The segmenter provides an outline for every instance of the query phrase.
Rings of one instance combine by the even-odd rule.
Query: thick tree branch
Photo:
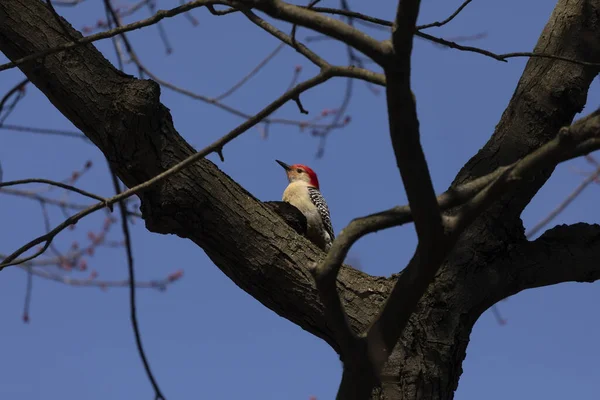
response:
[[[380,65],[384,63],[390,48],[383,43],[378,41],[361,31],[341,21],[326,16],[307,8],[289,4],[281,0],[241,0],[242,3],[257,9],[274,18],[282,20],[305,27],[339,40],[344,43],[356,49],[372,59]]]
[[[600,226],[596,224],[591,225],[582,223],[571,225],[559,225],[547,231],[534,241],[523,246],[522,261],[514,279],[508,287],[508,292],[506,296],[517,293],[522,290],[566,282],[593,282],[600,279]]]
[[[206,159],[196,160],[192,165],[140,192],[146,226],[154,232],[173,233],[192,240],[203,248],[216,265],[238,285],[271,309],[327,341],[339,352],[337,337],[324,314],[323,306],[306,267],[322,261],[324,254],[281,223],[280,219]],[[123,181],[130,187],[147,181],[193,155],[194,151],[175,131],[168,111],[159,101],[159,88],[151,82],[138,80],[118,72],[89,44],[21,66],[22,70],[56,107],[90,138],[103,151]],[[452,258],[440,271],[417,305],[384,371],[389,380],[382,384],[404,398],[414,397],[449,398],[456,387],[470,329],[491,291],[489,282],[490,260],[501,251],[518,247],[519,240],[504,240],[505,218],[497,218],[501,210],[493,210],[483,215],[490,231],[500,226],[499,241],[479,226],[468,228]],[[528,67],[513,101],[490,146],[486,147],[459,180],[469,182],[473,176],[483,176],[501,166],[513,163],[554,138],[558,129],[570,123],[576,110],[583,106],[587,89],[595,70],[554,60],[542,60]],[[0,48],[12,61],[65,43],[64,35],[43,4],[33,0],[5,0],[0,3]],[[582,47],[585,35],[598,32],[596,3],[560,0],[549,27],[538,45],[539,49],[575,59],[594,60],[594,46]],[[341,305],[347,314],[351,332],[363,332],[389,294],[393,280],[369,277],[357,271],[341,267],[338,278]],[[512,290],[526,287],[539,265],[529,275],[518,276],[518,266],[504,265],[506,271],[519,277]],[[591,138],[572,148],[573,153],[581,154],[599,147],[600,139]],[[426,345],[427,355],[411,353],[411,347]],[[385,214],[377,216],[386,224],[399,216]],[[548,284],[558,282],[562,272],[555,272]],[[357,348],[365,345],[364,335],[360,335]],[[460,218],[460,210],[452,210],[452,217]],[[583,278],[595,279],[596,275],[582,273]],[[371,360],[363,359],[365,368],[370,368]],[[406,290],[416,294],[415,287],[409,285]],[[523,195],[518,182],[514,187]],[[437,324],[443,318],[447,325]],[[352,72],[346,69],[339,74]]]
[[[205,159],[199,159],[186,169],[138,193],[142,201],[142,211],[148,230],[161,233],[173,233],[190,239],[203,248],[215,264],[238,285],[266,306],[328,342],[337,350],[338,346],[325,320],[314,282],[306,267],[322,260],[323,253],[284,224],[279,217]],[[116,69],[90,44],[72,48],[66,52],[49,55],[40,63],[19,65],[21,69],[64,115],[102,150],[123,182],[130,188],[148,181],[196,153],[175,131],[169,112],[159,101],[159,86],[150,81],[138,80]],[[12,60],[64,43],[65,39],[46,6],[38,1],[22,0],[0,1],[0,50]],[[390,282],[343,267],[338,278],[344,288],[344,305],[354,330],[363,330],[370,319],[369,304],[379,305],[390,290]],[[327,74],[352,75],[352,69],[332,67]]]
[[[419,125],[416,113],[415,100],[410,87],[410,65],[413,35],[420,4],[420,0],[400,0],[392,33],[393,55],[383,64],[387,82],[386,91],[391,139],[397,162],[412,212],[419,241],[416,255],[395,285],[379,316],[366,334],[366,343],[356,349],[345,347],[341,349],[352,353],[342,355],[344,362],[344,372],[337,398],[345,399],[365,399],[369,397],[373,386],[377,384],[380,371],[393,349],[404,327],[402,321],[407,321],[427,286],[431,281],[449,249],[445,239],[441,216],[425,158],[420,143]],[[347,344],[352,339],[350,328],[344,321],[344,311],[337,294],[336,283],[336,269],[332,264],[322,263],[316,268],[315,277],[329,319],[333,322],[341,342]],[[412,287],[407,287],[403,282],[409,283]]]
[[[419,122],[417,117],[415,99],[410,88],[410,65],[414,27],[418,14],[420,0],[401,0],[399,4],[396,19],[392,33],[392,40],[394,51],[394,56],[385,68],[387,83],[386,90],[390,133],[395,156],[415,222],[415,226],[422,252],[430,252],[435,244],[443,237],[442,222],[426,160],[420,142]]]
[[[378,374],[392,351],[405,325],[422,295],[433,278],[450,248],[449,243],[444,236],[442,220],[426,160],[420,142],[419,124],[416,109],[415,99],[412,93],[410,83],[411,58],[413,37],[420,4],[420,0],[400,0],[392,30],[393,58],[385,67],[387,82],[386,92],[388,109],[388,115],[392,144],[413,217],[418,239],[418,245],[414,256],[395,286],[379,315],[370,328],[367,334],[370,356],[373,360]]]
[[[461,207],[449,226],[450,230],[461,232],[485,209],[493,202],[525,180],[534,172],[554,167],[560,162],[575,156],[579,155],[580,145],[586,145],[589,139],[600,139],[600,108],[589,115],[579,120],[569,127],[560,128],[556,137],[538,149],[512,165],[491,184]]]
[[[506,62],[512,58],[520,58],[524,57],[531,58],[542,58],[558,60],[590,67],[600,67],[600,63],[596,62],[592,62],[585,59],[577,59],[556,55],[546,52],[521,52],[495,53],[491,51],[477,47],[461,45],[455,42],[427,34],[421,31],[421,30],[436,26],[442,26],[452,20],[472,0],[467,0],[449,17],[443,21],[417,26],[416,25],[414,35],[434,43],[450,48],[462,51],[480,54],[494,59],[498,61]],[[327,14],[338,15],[356,19],[385,27],[392,27],[394,22],[373,17],[349,10],[321,7],[314,7],[310,10]]]
[[[555,138],[521,160],[502,171],[496,179],[482,190],[468,202],[460,207],[458,212],[446,225],[447,235],[436,243],[436,256],[430,258],[435,261],[422,264],[423,253],[419,247],[413,258],[401,274],[381,312],[368,333],[369,352],[379,350],[376,346],[380,346],[382,353],[379,368],[382,368],[421,297],[429,285],[442,262],[463,231],[491,204],[503,195],[517,188],[519,183],[534,175],[541,169],[552,168],[557,164],[578,154],[580,144],[585,144],[590,139],[600,139],[600,108],[589,115],[579,120],[571,126],[560,129]]]
[[[598,67],[592,67],[550,59],[535,58],[529,60],[515,92],[496,129],[495,133],[484,147],[463,168],[453,183],[456,186],[475,177],[484,175],[503,165],[508,165],[525,156],[551,139],[561,126],[569,126],[576,113],[584,108],[589,86],[599,71]],[[546,53],[569,58],[596,62],[600,60],[600,46],[593,40],[600,30],[600,3],[583,0],[573,1],[559,0],[533,52]],[[519,218],[521,212],[535,194],[550,176],[552,167],[539,172],[534,181],[525,183],[512,196],[508,196],[497,202],[486,218],[487,224],[494,224],[501,235],[511,232],[517,233],[522,238],[522,224]],[[502,212],[502,225],[496,222]],[[512,226],[520,229],[514,230],[504,228]]]
[[[38,237],[16,250],[0,263],[0,271],[5,267],[16,264],[16,258],[40,243],[45,245],[31,256],[23,258],[21,262],[28,261],[44,253],[57,235],[69,226],[74,224],[86,216],[108,206],[112,211],[112,206],[133,195],[148,189],[165,179],[179,172],[213,152],[217,153],[223,159],[223,147],[228,143],[257,124],[288,101],[293,99],[306,90],[326,81],[333,76],[335,68],[325,68],[324,71],[313,78],[299,84],[284,94],[251,118],[201,151],[189,156],[165,171],[119,194],[107,199],[82,191],[69,185],[41,179],[37,179],[0,183],[0,187],[23,183],[47,183],[71,190],[83,195],[101,200],[100,202],[68,218],[56,227],[45,234]]]
[[[315,53],[303,44],[298,42],[297,40],[282,32],[278,29],[261,18],[259,18],[256,14],[249,10],[242,10],[243,13],[250,21],[278,39],[291,47],[301,54],[318,67],[322,68],[328,65],[328,63]]]
[[[328,318],[341,345],[342,357],[345,362],[357,364],[347,366],[349,370],[340,390],[344,397],[352,393],[366,393],[369,385],[387,360],[403,329],[433,277],[428,274],[433,270],[434,275],[439,268],[423,268],[419,248],[407,267],[403,270],[381,312],[367,333],[367,340],[365,344],[362,335],[354,335],[345,320],[343,307],[337,294],[335,282],[326,281],[338,271],[351,245],[362,236],[373,231],[410,222],[412,218],[410,207],[404,206],[355,220],[340,233],[319,269],[328,273],[323,275],[316,273],[317,285]],[[441,210],[460,205],[458,214],[447,219],[447,234],[437,245],[436,250],[441,263],[461,234],[489,205],[506,193],[515,189],[519,183],[544,168],[552,167],[561,162],[581,155],[584,150],[589,152],[595,150],[590,144],[600,145],[600,108],[569,127],[562,128],[554,139],[517,162],[500,168],[492,173],[449,191],[438,197],[438,203]],[[355,376],[358,372],[363,375],[360,380]]]

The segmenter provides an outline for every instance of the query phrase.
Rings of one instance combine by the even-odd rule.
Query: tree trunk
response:
[[[471,329],[481,313],[500,299],[524,289],[571,280],[590,281],[600,278],[600,227],[582,224],[558,228],[531,244],[525,240],[519,215],[552,171],[541,171],[535,182],[525,182],[518,194],[499,201],[467,230],[425,294],[384,369],[382,386],[375,391],[375,399],[452,399],[459,380]],[[143,215],[149,231],[188,238],[202,248],[217,266],[240,287],[270,309],[327,341],[337,351],[337,345],[323,315],[323,308],[307,267],[322,260],[325,254],[284,224],[275,213],[205,159],[140,194]],[[174,129],[169,110],[159,102],[160,90],[156,83],[126,75],[117,70],[90,44],[18,65],[37,88],[104,153],[122,181],[130,187],[150,179],[195,152]],[[531,58],[517,88],[490,141],[460,172],[454,185],[514,161],[549,140],[561,126],[568,125],[585,104],[588,88],[598,69],[548,58]],[[70,41],[45,4],[38,0],[4,0],[0,2],[0,49],[11,61]],[[560,0],[537,44],[536,51],[587,61],[598,61],[600,1]],[[395,278],[374,277],[345,266],[339,276],[338,289],[353,329],[361,332],[372,320],[391,289]],[[564,270],[564,264],[577,260],[577,267]],[[81,35],[70,27],[72,36],[80,39]]]

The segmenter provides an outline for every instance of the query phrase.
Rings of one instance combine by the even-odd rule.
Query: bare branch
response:
[[[439,208],[443,210],[462,205],[458,215],[447,219],[448,232],[435,249],[436,253],[426,264],[421,256],[423,252],[418,248],[413,258],[400,275],[387,301],[367,333],[367,350],[371,358],[354,354],[342,354],[343,359],[372,362],[376,373],[387,359],[408,319],[441,263],[465,228],[497,198],[514,188],[518,182],[544,168],[600,148],[600,109],[562,130],[556,138],[524,158],[508,166],[501,167],[490,174],[449,190],[437,198]],[[356,336],[350,329],[345,319],[342,306],[336,291],[336,282],[327,281],[331,276],[335,278],[352,244],[365,234],[410,222],[412,218],[410,207],[404,206],[354,220],[339,234],[323,263],[316,268],[314,272],[321,299],[325,306],[326,314],[345,344],[351,353],[365,349],[357,344],[362,342],[362,336]],[[361,384],[368,384],[369,380],[363,380]],[[326,271],[321,276],[318,271]]]
[[[318,32],[339,40],[348,45],[353,47],[380,64],[384,63],[386,55],[389,51],[389,47],[357,29],[343,22],[323,15],[306,7],[302,7],[289,4],[280,0],[265,1],[261,0],[244,0],[242,3],[264,12],[272,17],[312,29]]]
[[[27,78],[20,82],[8,91],[0,100],[0,114],[4,109],[5,105],[10,97],[14,94],[20,91],[24,90],[25,86],[29,83],[29,79]],[[5,117],[4,116],[3,120],[7,118]],[[2,125],[4,124],[0,124],[0,126]]]
[[[161,21],[156,24],[161,39],[165,47],[166,54],[171,54],[173,50],[172,46],[171,46],[165,29]],[[146,5],[151,13],[156,13],[156,6],[155,1],[150,1],[146,0],[143,2]],[[186,12],[185,16],[189,19],[189,16]]]
[[[149,70],[140,60],[133,51],[130,55],[132,59],[141,70],[152,79],[164,87],[192,98],[215,106],[242,118],[251,119],[252,115],[245,113],[218,101],[217,99],[204,96],[173,84],[162,79]],[[366,69],[351,66],[347,67],[335,67],[336,72],[335,76],[353,78],[363,80],[370,83],[385,86],[385,77],[381,74],[370,71]],[[307,121],[265,117],[261,122],[268,124],[275,124],[292,125],[297,126],[302,129],[309,128],[328,129],[333,124],[323,124]],[[244,13],[250,20],[282,41],[282,42],[292,46],[291,40],[289,36],[283,33],[264,21],[251,12],[245,11]],[[299,51],[321,68],[330,65],[302,44],[298,44]]]
[[[122,280],[99,280],[95,278],[95,274],[93,270],[89,278],[78,279],[60,274],[53,273],[43,268],[39,268],[31,267],[30,271],[33,276],[57,282],[66,285],[76,287],[97,287],[102,289],[106,289],[111,287],[124,288],[129,288],[131,283],[128,279]],[[183,271],[176,271],[164,279],[140,282],[134,282],[137,289],[152,289],[164,291],[168,285],[177,281],[183,275]],[[28,263],[17,266],[28,271]],[[1,253],[0,258],[5,257]]]
[[[457,9],[454,13],[444,20],[440,22],[438,21],[431,23],[419,26],[416,27],[417,30],[428,29],[426,28],[436,27],[440,27],[447,24],[455,18],[472,0],[465,0]]]
[[[600,63],[597,63],[573,59],[556,55],[532,52],[515,52],[498,54],[487,50],[475,47],[461,45],[452,41],[447,40],[440,38],[418,31],[415,35],[435,43],[457,50],[481,54],[499,61],[506,62],[511,58],[520,58],[524,57],[529,58],[540,58],[553,59],[586,66],[595,67],[600,67]]]
[[[107,200],[105,198],[64,183],[45,179],[22,179],[24,180],[19,180],[3,182],[0,182],[0,188],[18,185],[24,184],[35,183],[42,183],[62,188],[82,195],[99,201],[106,202]]]
[[[389,21],[363,14],[347,9],[341,9],[322,7],[312,7],[311,9],[316,12],[334,15],[339,15],[348,17],[371,23],[377,25],[381,25],[387,27],[392,27],[393,22]]]
[[[386,50],[385,46],[374,39],[356,29],[351,27],[344,23],[278,0],[268,4],[259,1],[254,6],[270,15],[275,14],[278,18],[303,25],[339,39],[356,48],[375,60],[382,61],[382,56]],[[42,58],[48,55],[73,48],[99,40],[108,38],[155,24],[165,18],[169,18],[199,7],[220,4],[236,7],[234,3],[224,0],[196,0],[168,10],[160,10],[150,18],[85,37],[33,54],[21,58],[5,64],[0,65],[0,71],[6,70],[27,62]],[[243,4],[251,3],[246,0]]]
[[[519,58],[523,57],[532,58],[541,58],[554,59],[576,64],[595,67],[600,67],[600,63],[589,62],[555,55],[536,52],[524,52],[496,53],[476,47],[461,45],[453,41],[440,38],[419,31],[443,23],[441,22],[436,22],[420,26],[416,26],[414,35],[432,42],[457,50],[481,54],[499,61],[506,62],[511,58]],[[380,26],[388,27],[392,27],[393,22],[373,17],[349,10],[342,10],[333,8],[317,7],[311,9],[316,12],[320,12],[335,15],[340,15],[354,18]],[[454,18],[471,0],[467,0],[451,17],[450,20]],[[444,24],[450,21],[444,20]]]
[[[22,316],[24,323],[28,323],[30,319],[30,310],[31,300],[33,285],[33,274],[31,268],[27,268],[27,281],[23,311],[23,316]]]
[[[412,260],[402,273],[377,319],[368,331],[369,346],[383,344],[382,367],[414,309],[439,267],[437,263],[444,259],[462,232],[482,211],[503,194],[515,187],[518,182],[536,173],[542,168],[546,168],[572,157],[577,151],[579,143],[585,143],[591,137],[600,135],[600,108],[588,116],[579,120],[570,127],[562,128],[554,139],[502,172],[499,177],[459,209],[459,214],[451,219],[448,229],[447,239],[439,242],[435,256],[430,256],[430,260],[425,263],[423,259],[424,253],[418,248]],[[377,348],[368,350],[371,352],[381,350]]]
[[[292,42],[292,46],[297,49],[296,31],[297,33],[297,25],[295,22],[292,26],[292,31],[291,29],[290,37]],[[306,8],[310,9],[322,0],[311,0]]]
[[[163,179],[178,172],[211,153],[221,151],[226,144],[257,124],[288,101],[292,100],[305,91],[322,83],[335,76],[342,76],[353,73],[352,69],[340,67],[329,67],[324,69],[317,76],[300,83],[270,104],[258,113],[212,144],[155,177],[120,194],[96,204],[70,217],[51,231],[31,241],[8,256],[0,265],[0,270],[10,265],[15,265],[14,260],[22,254],[40,243],[45,243],[43,248],[37,251],[34,255],[21,260],[21,262],[35,258],[45,251],[55,236],[70,225],[74,224],[82,218],[102,208],[111,206],[120,200],[125,199],[146,189]],[[7,182],[0,185],[5,186],[11,182]],[[52,182],[43,180],[47,183]]]
[[[352,220],[347,227],[342,230],[334,242],[323,263],[326,266],[333,269],[332,273],[337,274],[352,245],[365,235],[396,226],[400,226],[413,221],[413,217],[409,205],[398,206],[391,209]],[[452,188],[437,197],[438,207],[442,210],[447,210],[459,206],[469,200],[511,167],[510,165],[504,167],[500,167],[495,171],[485,176],[473,180],[455,188]]]
[[[389,50],[386,45],[378,42],[358,30],[347,25],[340,21],[319,15],[318,12],[326,12],[344,15],[359,19],[391,26],[391,22],[377,19],[353,12],[326,8],[315,7],[310,10],[305,9],[278,1],[274,2],[275,6],[262,4],[261,0],[250,0],[243,3],[258,2],[263,6],[257,8],[277,18],[302,25],[340,40],[356,48],[380,64],[383,62]],[[227,0],[196,0],[168,10],[159,10],[156,14],[149,18],[62,44],[18,59],[11,62],[0,65],[0,71],[8,70],[24,63],[40,59],[48,55],[53,54],[96,41],[109,38],[155,24],[165,18],[170,18],[196,8],[218,4],[231,5]],[[479,48],[464,46],[420,32],[415,32],[415,35],[452,48],[479,53],[501,61],[516,57],[529,57],[550,58],[588,66],[600,66],[600,63],[581,61],[547,54],[520,52],[501,54],[496,54]]]
[[[554,219],[558,215],[576,198],[582,193],[584,189],[592,183],[595,182],[598,177],[600,177],[600,166],[598,166],[596,170],[590,174],[567,196],[556,208],[540,221],[525,234],[529,238],[533,236]]]
[[[251,70],[239,81],[220,95],[214,97],[214,101],[219,101],[231,95],[241,87],[249,80],[261,70],[284,48],[285,43],[279,43],[272,52],[268,55],[255,67]]]
[[[303,44],[282,32],[267,22],[260,18],[255,14],[249,10],[241,10],[250,21],[278,39],[287,44],[305,57],[318,67],[322,68],[328,65],[328,63],[315,53]]]
[[[166,400],[160,389],[151,369],[145,353],[141,339],[141,334],[137,318],[135,288],[135,273],[131,239],[128,223],[126,205],[123,198],[117,202],[119,207],[121,219],[121,225],[124,237],[130,286],[129,285],[130,301],[130,316],[137,348],[139,354],[142,360],[147,377],[150,381],[155,393],[155,400]],[[119,181],[115,173],[111,168],[111,173],[113,185],[117,196],[121,193]]]
[[[449,228],[453,231],[461,232],[486,208],[494,201],[524,179],[533,172],[553,167],[560,162],[570,158],[581,150],[580,145],[586,145],[590,139],[598,139],[600,132],[600,108],[589,115],[580,119],[570,126],[561,128],[556,137],[538,149],[516,163],[496,180],[467,203],[461,207],[460,211]]]
[[[387,81],[386,90],[390,133],[398,167],[400,171],[409,203],[413,213],[417,234],[422,251],[428,253],[434,251],[434,246],[443,236],[442,222],[426,160],[420,142],[419,122],[416,113],[416,105],[410,86],[410,60],[415,22],[417,18],[420,0],[400,0],[392,35],[392,39],[395,55],[393,62],[386,66],[385,72]]]
[[[380,370],[387,359],[404,327],[402,322],[408,319],[425,289],[434,276],[449,249],[449,244],[445,239],[441,216],[425,158],[420,143],[419,125],[416,113],[415,100],[410,87],[410,64],[413,38],[420,0],[400,0],[392,33],[392,41],[394,54],[384,66],[387,84],[386,88],[390,133],[397,162],[414,218],[419,243],[416,255],[404,272],[404,279],[398,281],[377,319],[367,333],[367,344],[360,349],[367,349],[367,355],[343,354],[344,373],[338,394],[340,398],[367,398],[378,378]],[[337,330],[344,338],[351,336],[349,324],[343,324],[344,313],[336,287],[337,274],[335,269],[322,262],[316,269],[315,276],[321,299],[328,313],[336,323]],[[403,296],[397,294],[402,290]]]
[[[31,127],[18,125],[6,124],[0,125],[0,129],[13,131],[20,132],[26,132],[40,134],[45,134],[70,137],[78,138],[82,139],[87,142],[90,143],[89,139],[86,136],[79,132],[71,131],[59,130],[44,128]]]
[[[168,10],[160,10],[155,14],[149,18],[126,25],[85,37],[80,38],[71,42],[67,42],[55,47],[26,56],[8,63],[0,65],[0,71],[10,69],[27,62],[43,58],[48,55],[53,54],[100,40],[110,38],[123,33],[135,30],[155,24],[165,18],[170,18],[188,11],[192,9],[213,4],[224,4],[228,3],[224,1],[202,0],[196,0]]]
[[[59,6],[75,6],[79,4],[84,2],[86,0],[55,0],[54,3]]]

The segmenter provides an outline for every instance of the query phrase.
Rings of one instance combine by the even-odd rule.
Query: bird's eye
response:
[[[298,174],[299,173],[305,172],[301,169],[299,168],[296,170]]]

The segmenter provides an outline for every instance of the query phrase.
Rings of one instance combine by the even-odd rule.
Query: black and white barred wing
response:
[[[329,235],[332,241],[334,240],[334,234],[331,222],[329,209],[327,204],[325,200],[319,190],[314,187],[309,187],[308,189],[310,198],[312,202],[317,208],[321,217],[323,224],[325,229]]]

